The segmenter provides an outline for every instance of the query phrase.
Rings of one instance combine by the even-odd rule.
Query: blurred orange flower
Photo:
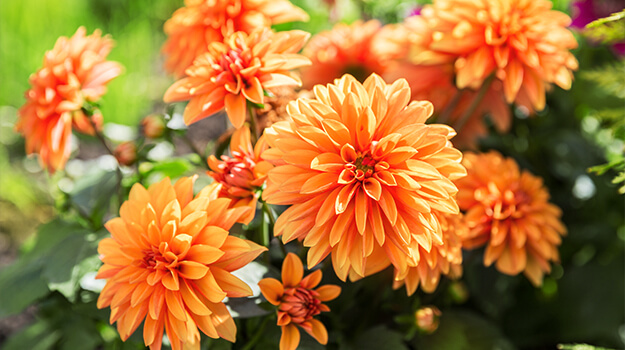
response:
[[[328,340],[328,333],[323,323],[312,317],[331,310],[323,302],[329,301],[338,297],[341,291],[341,287],[334,285],[325,285],[314,289],[320,282],[322,278],[322,271],[318,269],[303,279],[304,270],[302,262],[295,254],[289,253],[283,262],[282,271],[282,283],[274,278],[266,278],[259,281],[259,286],[263,295],[271,304],[278,306],[278,319],[277,323],[282,329],[282,335],[280,341],[280,350],[296,350],[300,340],[300,335],[297,325],[303,329],[320,343],[325,345]]]
[[[166,56],[165,69],[177,77],[183,77],[186,69],[191,66],[195,58],[207,52],[207,47],[214,42],[220,42],[226,37],[237,31],[242,31],[249,33],[261,28],[268,28],[273,25],[293,21],[306,21],[310,18],[303,10],[293,5],[288,0],[185,0],[185,6],[177,10],[164,26],[164,31],[168,37],[162,49]]]
[[[416,265],[410,265],[403,275],[396,270],[393,288],[397,289],[405,284],[408,296],[413,295],[420,284],[423,291],[430,293],[434,292],[440,280],[441,275],[448,275],[452,278],[459,278],[462,274],[462,244],[460,237],[465,236],[468,231],[467,227],[462,221],[462,214],[443,215],[435,213],[442,227],[442,244],[433,244],[429,252],[422,247],[415,244],[413,249],[418,249],[419,253],[420,259]]]
[[[511,120],[510,109],[504,98],[502,85],[500,81],[496,81],[491,84],[485,95],[467,119],[464,115],[479,93],[469,89],[463,90],[456,88],[454,81],[454,69],[452,63],[445,63],[430,65],[413,63],[410,53],[423,52],[429,39],[429,29],[421,18],[417,16],[406,18],[402,24],[385,26],[378,35],[378,50],[394,53],[390,58],[398,61],[386,71],[383,77],[389,80],[404,78],[408,81],[412,92],[412,99],[431,101],[437,114],[437,122],[444,123],[454,126],[459,133],[454,139],[454,144],[460,147],[475,148],[477,139],[489,133],[483,121],[484,115],[488,115],[498,130],[504,132],[510,128]]]
[[[323,31],[313,36],[302,52],[311,59],[312,65],[301,70],[304,89],[312,89],[313,85],[330,83],[344,74],[350,74],[362,83],[371,73],[383,74],[390,60],[385,59],[390,53],[375,50],[375,39],[381,28],[381,23],[375,19],[363,23],[359,20],[351,24],[338,23],[330,31]]]
[[[557,247],[561,242],[561,235],[566,234],[566,229],[560,220],[561,210],[549,202],[549,194],[543,183],[541,178],[534,176],[527,171],[520,171],[516,162],[510,158],[505,158],[499,153],[493,151],[483,154],[466,153],[463,163],[467,168],[468,176],[456,181],[458,188],[458,205],[466,212],[464,219],[469,231],[463,239],[463,247],[474,248],[487,244],[484,256],[484,265],[489,266],[496,261],[495,267],[504,274],[515,275],[522,271],[535,286],[541,285],[544,274],[550,272],[550,262],[560,260]]]
[[[209,156],[208,160],[208,164],[211,170],[207,173],[218,183],[220,188],[219,197],[230,198],[232,201],[230,207],[248,207],[251,209],[246,216],[241,217],[241,223],[248,224],[254,219],[258,199],[262,187],[266,180],[267,173],[273,166],[268,162],[261,159],[261,153],[268,148],[263,136],[258,140],[253,148],[250,139],[250,130],[245,126],[240,129],[237,129],[232,136],[230,146],[232,157],[226,156],[221,156],[221,161],[217,159],[214,155]]]
[[[296,53],[302,48],[310,34],[298,30],[274,33],[268,29],[262,29],[249,34],[237,32],[228,37],[222,42],[215,42],[209,45],[208,52],[198,57],[186,72],[188,76],[174,83],[166,92],[164,98],[165,102],[190,100],[184,112],[184,121],[188,125],[211,115],[225,107],[228,116],[235,128],[240,128],[246,120],[247,101],[257,104],[264,103],[264,91],[275,87],[301,84],[299,78],[289,71],[311,63],[307,58]]]
[[[25,136],[27,154],[38,153],[40,164],[51,173],[59,169],[63,169],[70,155],[70,140],[72,128],[80,132],[91,135],[95,133],[92,123],[100,129],[102,122],[102,115],[97,111],[91,116],[86,115],[82,108],[88,103],[97,102],[106,91],[106,84],[121,73],[122,67],[117,62],[106,61],[106,57],[113,46],[113,40],[108,36],[102,37],[101,31],[95,30],[93,34],[87,36],[85,27],[80,27],[71,38],[60,37],[51,51],[46,52],[42,68],[30,76],[31,88],[25,93],[26,103],[20,109],[16,129]]]
[[[442,125],[426,125],[426,121],[433,111],[431,103],[424,101],[410,101],[410,89],[403,78],[389,85],[374,73],[362,84],[349,74],[326,86],[318,85],[314,87],[315,100],[301,98],[290,103],[287,109],[293,121],[277,122],[265,130],[265,137],[271,148],[263,153],[263,158],[276,166],[268,173],[268,183],[262,197],[271,204],[292,205],[276,221],[274,233],[286,242],[296,239],[304,239],[303,245],[309,247],[308,266],[314,266],[331,253],[334,270],[343,281],[349,275],[353,279],[372,274],[392,264],[403,274],[408,267],[408,260],[419,261],[418,252],[411,248],[414,240],[429,252],[434,241],[442,245],[442,232],[438,219],[432,212],[457,213],[458,209],[454,196],[457,190],[451,180],[463,176],[466,170],[460,163],[462,155],[448,140],[455,135],[452,128]]]
[[[236,326],[222,300],[226,297],[242,297],[251,295],[252,291],[244,282],[230,274],[253,260],[266,249],[252,242],[229,235],[228,231],[250,208],[228,208],[231,200],[217,197],[217,186],[207,186],[194,197],[193,190],[194,178],[181,178],[173,186],[168,178],[146,189],[138,183],[133,186],[128,199],[120,208],[120,216],[107,222],[105,226],[112,236],[101,241],[98,248],[103,264],[96,278],[108,279],[98,299],[97,308],[111,307],[110,323],[116,322],[122,340],[126,340],[137,328],[145,318],[143,334],[145,344],[152,349],[160,349],[164,329],[174,349],[182,349],[185,344],[198,344],[200,337],[198,328],[212,339],[220,337],[234,343],[236,335]]]
[[[505,98],[508,103],[517,102],[532,106],[536,110],[542,110],[545,106],[545,90],[550,83],[555,83],[563,89],[569,89],[573,78],[572,71],[577,69],[579,63],[569,51],[577,47],[577,43],[572,33],[566,27],[572,22],[566,14],[551,10],[552,2],[545,0],[503,0],[499,1],[447,0],[435,0],[432,5],[426,5],[421,12],[420,18],[429,31],[430,35],[423,51],[415,51],[412,58],[414,63],[428,65],[444,63],[453,63],[457,87],[479,89],[489,75],[493,74],[502,81]]]

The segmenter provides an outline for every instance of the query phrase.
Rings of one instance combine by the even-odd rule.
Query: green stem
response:
[[[260,339],[265,335],[264,330],[265,329],[268,322],[273,317],[265,317],[265,318],[261,324],[258,328],[256,332],[250,340],[241,350],[249,350],[253,349]]]
[[[436,121],[438,123],[442,124],[446,124],[449,122],[451,115],[459,102],[461,97],[463,93],[463,90],[459,89],[458,89],[455,94],[445,108],[439,115]]]
[[[496,75],[492,74],[485,79],[476,96],[473,100],[471,104],[468,109],[466,109],[458,121],[458,122],[453,125],[454,128],[457,133],[460,133],[460,131],[464,126],[475,111],[478,106],[482,101]]]
[[[111,156],[115,157],[114,151],[109,147],[103,134],[99,132],[97,127],[91,117],[93,115],[89,113],[87,118],[93,128],[95,135],[107,151]],[[116,169],[117,184],[118,200],[118,209],[122,205],[124,197],[122,182],[123,176],[118,162]]]
[[[271,226],[274,226],[276,221],[271,208],[266,202],[262,201],[262,208],[265,213],[267,213],[270,223]]]

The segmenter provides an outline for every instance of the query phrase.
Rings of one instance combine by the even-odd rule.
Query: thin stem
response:
[[[88,113],[88,119],[90,123],[93,128],[95,135],[107,151],[111,156],[115,157],[113,150],[109,147],[103,134],[99,132],[98,128],[93,121],[91,117],[91,113]],[[118,200],[118,208],[121,207],[123,201],[124,195],[123,191],[122,182],[123,176],[118,162],[116,169],[117,184]]]
[[[445,108],[439,115],[436,122],[442,124],[446,124],[449,122],[451,115],[459,102],[461,97],[463,93],[463,89],[458,89],[455,94]]]
[[[253,349],[256,344],[261,339],[263,335],[265,335],[264,329],[265,329],[268,322],[273,317],[265,317],[265,318],[261,324],[258,328],[256,332],[250,340],[241,350],[249,350]]]
[[[262,201],[262,208],[265,213],[267,213],[270,223],[271,226],[274,226],[276,221],[272,211],[270,207],[266,202]]]
[[[485,79],[476,96],[473,100],[471,104],[468,109],[466,109],[458,121],[458,122],[453,125],[454,128],[457,133],[460,133],[460,131],[464,126],[468,120],[475,111],[478,106],[482,101],[496,75],[492,74]]]
[[[201,160],[200,163],[204,165],[207,169],[208,168],[208,164],[206,162],[206,157],[203,152],[200,151],[193,142],[188,136],[185,131],[185,133],[181,135],[182,140],[188,145],[191,150],[199,156]]]
[[[256,121],[257,115],[255,108],[252,104],[248,102],[248,106],[250,117],[250,124],[252,143],[254,147],[255,144],[259,137],[258,132],[257,125]]]

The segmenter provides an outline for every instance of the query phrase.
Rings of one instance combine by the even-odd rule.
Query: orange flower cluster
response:
[[[429,251],[434,243],[442,244],[442,228],[434,211],[452,214],[459,213],[455,198],[456,188],[451,180],[464,176],[465,170],[460,162],[463,155],[448,142],[456,133],[445,125],[428,125],[424,123],[432,113],[432,104],[426,101],[410,101],[410,89],[404,79],[389,85],[374,73],[362,84],[350,75],[345,75],[334,84],[314,86],[314,100],[299,99],[290,103],[287,109],[293,121],[278,122],[265,130],[266,139],[271,148],[262,157],[276,166],[268,173],[268,185],[262,196],[268,203],[291,206],[276,220],[274,233],[286,242],[303,238],[303,244],[309,248],[308,265],[313,267],[331,253],[334,268],[340,279],[356,279],[376,272],[392,264],[402,273],[419,262],[419,252],[413,249],[415,242]]]
[[[468,230],[466,226],[462,221],[462,214],[444,215],[436,213],[442,228],[442,244],[434,243],[429,251],[421,246],[414,244],[414,249],[419,251],[420,261],[415,265],[409,264],[409,268],[401,275],[397,269],[395,271],[395,280],[392,288],[397,289],[405,284],[408,295],[413,295],[420,284],[423,291],[430,293],[434,292],[440,280],[441,275],[448,275],[453,278],[459,278],[462,274],[462,246],[461,237],[467,236]]]
[[[111,307],[110,323],[116,322],[121,337],[124,341],[134,332],[144,319],[143,334],[145,344],[152,349],[160,349],[165,329],[173,349],[181,349],[187,344],[199,344],[200,335],[198,328],[211,338],[221,337],[234,343],[236,334],[236,326],[223,301],[224,297],[242,297],[251,295],[252,291],[246,284],[231,273],[252,261],[266,249],[252,242],[229,235],[228,231],[234,223],[247,213],[247,207],[229,209],[230,199],[217,198],[217,186],[208,186],[194,197],[193,192],[194,178],[181,178],[173,186],[168,178],[146,189],[137,183],[130,192],[129,199],[120,207],[120,217],[109,220],[105,226],[112,236],[101,241],[98,248],[103,264],[96,278],[108,279],[98,299],[97,308]]]
[[[258,140],[253,148],[250,139],[250,130],[246,127],[236,130],[232,136],[230,146],[232,157],[222,156],[220,161],[213,155],[209,156],[208,160],[208,164],[211,169],[208,173],[219,185],[220,188],[219,197],[231,198],[231,207],[250,207],[249,213],[241,218],[241,223],[248,224],[254,219],[258,199],[261,189],[266,180],[267,173],[273,166],[268,162],[261,159],[261,153],[268,148],[263,136]]]
[[[303,329],[320,343],[325,345],[328,340],[328,334],[324,324],[312,317],[331,310],[323,302],[329,301],[338,297],[341,291],[341,287],[334,285],[325,285],[315,289],[322,279],[322,272],[318,269],[303,279],[303,265],[300,259],[294,253],[289,253],[283,262],[282,271],[282,283],[274,278],[265,278],[258,283],[263,295],[271,304],[278,306],[278,319],[277,323],[282,329],[282,335],[280,341],[280,350],[296,350],[300,340],[300,335],[297,325]]]
[[[247,101],[257,104],[264,103],[264,91],[275,87],[301,85],[299,78],[289,70],[310,64],[307,58],[296,53],[302,48],[309,36],[305,31],[292,31],[275,33],[268,29],[261,29],[248,35],[244,32],[237,32],[228,37],[222,42],[214,42],[208,46],[208,52],[198,57],[186,72],[188,76],[174,83],[166,92],[164,98],[165,102],[190,100],[184,112],[184,121],[188,125],[211,115],[225,107],[228,116],[235,128],[240,128],[246,120]]]
[[[578,69],[577,59],[568,51],[578,46],[572,33],[566,27],[572,22],[566,14],[551,10],[552,2],[545,0],[503,0],[499,1],[447,0],[435,0],[432,5],[426,5],[421,12],[420,19],[428,30],[424,50],[412,52],[413,64],[428,65],[448,63],[453,65],[457,88],[479,89],[490,74],[495,74],[497,79],[502,82],[505,99],[508,103],[517,102],[530,106],[537,110],[542,110],[545,105],[545,88],[551,83],[555,83],[564,89],[569,89],[572,81],[572,70]]]
[[[88,103],[97,102],[106,91],[106,84],[121,73],[122,68],[117,62],[105,61],[113,45],[113,40],[108,36],[103,37],[98,29],[91,35],[86,35],[85,27],[80,27],[71,38],[60,37],[51,51],[46,52],[43,63],[43,67],[30,77],[31,88],[25,93],[26,103],[19,109],[19,119],[15,128],[24,135],[26,142],[26,150],[27,154],[38,153],[41,165],[51,173],[59,169],[63,169],[70,155],[71,149],[70,139],[73,128],[80,132],[91,135],[95,134],[94,125],[100,129],[102,122],[102,117],[97,110],[93,116],[86,115],[82,108]]]
[[[549,195],[541,179],[525,171],[520,171],[514,159],[502,157],[499,153],[493,151],[483,154],[466,153],[463,162],[467,169],[469,176],[456,181],[458,188],[458,203],[461,209],[466,212],[464,220],[470,232],[462,239],[465,248],[474,248],[487,244],[483,263],[488,266],[494,262],[497,269],[505,274],[514,275],[523,272],[534,285],[541,285],[544,274],[550,272],[550,262],[560,260],[557,247],[561,242],[561,235],[566,234],[566,229],[560,220],[561,210],[549,202]]]
[[[378,34],[382,27],[380,22],[376,20],[371,20],[366,22],[357,21],[349,25],[342,23],[336,24],[332,30],[321,32],[313,36],[304,49],[303,54],[311,59],[312,65],[301,70],[304,89],[311,89],[315,85],[332,83],[336,78],[348,73],[363,82],[371,73],[383,74],[391,62],[387,57],[391,55],[383,50],[376,50]]]
[[[293,21],[307,21],[309,17],[304,11],[285,0],[185,0],[185,6],[177,10],[164,26],[164,30],[168,37],[163,47],[163,51],[167,57],[164,69],[178,77],[182,77],[188,67],[192,65],[193,61],[207,51],[208,46],[214,42],[220,42],[226,37],[237,31],[242,31],[249,33],[261,28],[268,28],[273,25]]]

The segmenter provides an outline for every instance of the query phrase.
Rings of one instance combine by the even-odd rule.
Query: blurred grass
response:
[[[29,87],[28,76],[40,68],[45,52],[51,49],[59,36],[71,36],[79,26],[85,26],[90,34],[99,27],[104,33],[110,33],[117,43],[108,59],[123,63],[125,72],[109,84],[109,91],[102,101],[102,111],[106,122],[133,124],[160,104],[163,93],[171,81],[162,70],[160,49],[165,37],[162,31],[162,25],[175,9],[182,4],[182,0],[109,0],[104,2],[97,0],[22,0],[18,1],[0,1],[0,105],[21,106],[24,102],[23,94]]]

